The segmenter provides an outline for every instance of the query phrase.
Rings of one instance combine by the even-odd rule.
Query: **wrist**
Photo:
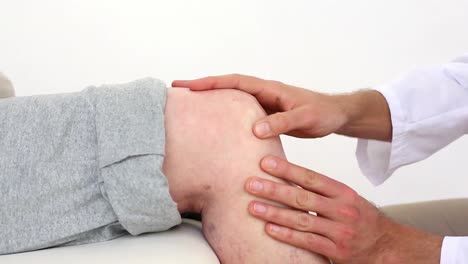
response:
[[[382,238],[376,243],[375,250],[376,253],[374,263],[394,263],[433,264],[439,264],[441,252],[443,237],[414,229],[410,227],[398,224],[388,219],[385,227],[386,231]]]
[[[383,95],[374,90],[364,90],[348,94],[336,95],[335,100],[345,116],[346,123],[335,133],[343,135],[360,138],[382,140],[387,141],[391,141],[392,135],[392,127],[389,107]]]

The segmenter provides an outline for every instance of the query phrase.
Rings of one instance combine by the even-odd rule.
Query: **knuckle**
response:
[[[263,183],[265,184],[265,188],[267,196],[271,197],[275,197],[278,191],[278,186],[275,184]]]
[[[229,75],[231,76],[229,77],[232,77],[234,79],[238,79],[242,78],[242,75],[238,73],[233,73]]]
[[[352,250],[351,245],[348,241],[340,240],[338,240],[337,242],[336,240],[337,257],[341,259],[348,259],[350,258],[352,254]]]
[[[283,190],[282,196],[289,200],[290,197],[294,197],[298,194],[296,193],[302,190],[299,188],[293,188],[295,187],[289,188],[289,187],[285,189],[284,188],[284,192]],[[287,202],[283,202],[286,204],[291,205]]]
[[[350,227],[346,226],[344,227],[342,227],[339,232],[339,241],[341,241],[341,244],[344,245],[352,244],[355,239],[357,236],[357,231]]]
[[[319,126],[317,118],[315,115],[303,115],[301,120],[304,127],[309,130],[314,131],[318,130]]]
[[[319,115],[315,113],[316,111],[316,107],[313,105],[310,104],[302,106],[307,113],[311,113],[313,114],[303,115],[302,117],[304,122],[310,126],[312,127],[316,125],[317,124],[319,119],[318,120]]]
[[[297,215],[297,225],[299,229],[306,230],[308,229],[311,223],[310,219],[310,215],[306,213],[301,213]]]
[[[298,207],[298,209],[308,209],[309,206],[311,202],[312,196],[310,192],[302,190],[298,190],[296,193],[296,203]]]
[[[354,203],[358,201],[360,197],[358,193],[354,190],[352,188],[346,187],[343,193],[343,198],[344,196],[347,201]]]
[[[292,241],[294,237],[293,238],[293,233],[291,229],[287,228],[284,230],[284,234],[283,235],[286,240]]]
[[[241,81],[243,77],[241,74],[235,73],[231,75],[231,79],[232,78],[234,79],[234,83],[235,87],[240,88],[241,82]]]
[[[284,83],[281,82],[276,80],[268,80],[268,85],[272,88],[276,88],[284,86]]]
[[[346,219],[350,221],[357,221],[360,217],[360,211],[356,207],[349,205],[345,205],[337,209],[337,213],[338,212],[340,218]]]
[[[315,235],[311,233],[305,233],[304,235],[304,239],[305,243],[309,246],[313,246],[313,245],[317,244],[317,239],[316,235]]]
[[[273,206],[269,206],[266,208],[268,208],[266,212],[266,217],[270,219],[279,219],[281,215],[279,213],[277,209]]]
[[[318,173],[308,170],[306,170],[303,181],[306,187],[307,186],[316,186],[319,181],[319,177]]]
[[[304,108],[304,112],[308,113],[310,114],[304,115],[303,114],[302,119],[301,121],[305,123],[303,124],[307,124],[307,127],[312,129],[316,129],[317,128],[321,125],[320,120],[321,122],[320,115],[321,117],[320,112],[317,111],[317,107],[314,105],[307,104],[309,105],[304,105],[300,107]]]

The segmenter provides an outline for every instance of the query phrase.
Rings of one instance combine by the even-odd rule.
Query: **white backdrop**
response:
[[[392,1],[372,0],[346,1],[290,0],[243,0],[231,1],[209,0],[187,1],[177,0],[114,0],[110,1],[86,0],[75,1],[63,0],[19,0],[11,1],[1,0],[0,5],[0,69],[14,81],[18,96],[78,91],[91,84],[126,82],[140,77],[153,76],[164,80],[169,84],[173,79],[190,78],[229,73],[243,73],[276,80],[323,92],[346,92],[387,82],[413,67],[447,62],[455,56],[468,52],[468,0],[396,0]],[[331,136],[324,139],[312,140],[300,140],[284,137],[283,141],[290,160],[321,172],[349,184],[367,198],[380,205],[432,199],[468,196],[467,156],[468,142],[464,137],[429,159],[398,171],[389,181],[377,188],[372,187],[360,173],[354,156],[355,140],[337,136]]]

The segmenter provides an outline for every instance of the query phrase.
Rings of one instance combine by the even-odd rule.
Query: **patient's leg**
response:
[[[223,90],[200,92],[191,92],[185,89],[169,89],[166,109],[166,156],[163,169],[169,181],[171,194],[178,204],[180,212],[202,212],[203,232],[220,259],[224,263],[329,263],[324,258],[279,242],[268,237],[264,231],[264,223],[250,216],[247,210],[248,204],[253,198],[244,191],[245,180],[251,176],[259,176],[276,180],[262,172],[259,167],[259,161],[265,154],[272,154],[280,157],[284,155],[279,139],[259,140],[254,137],[251,131],[252,124],[265,113],[253,97],[239,91]]]

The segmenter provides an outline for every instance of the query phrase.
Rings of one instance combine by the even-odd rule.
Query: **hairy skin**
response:
[[[279,137],[263,140],[257,139],[252,132],[254,122],[265,115],[264,111],[253,97],[243,92],[231,90],[223,90],[200,92],[192,92],[186,89],[169,89],[166,110],[166,156],[163,169],[168,178],[171,195],[177,203],[180,212],[197,212],[202,213],[203,233],[222,263],[309,263],[316,264],[329,263],[326,259],[316,254],[281,243],[269,237],[264,231],[264,222],[255,218],[248,214],[248,204],[254,198],[245,192],[244,185],[247,178],[254,176],[280,181],[262,172],[259,166],[260,159],[267,154],[285,157]]]

